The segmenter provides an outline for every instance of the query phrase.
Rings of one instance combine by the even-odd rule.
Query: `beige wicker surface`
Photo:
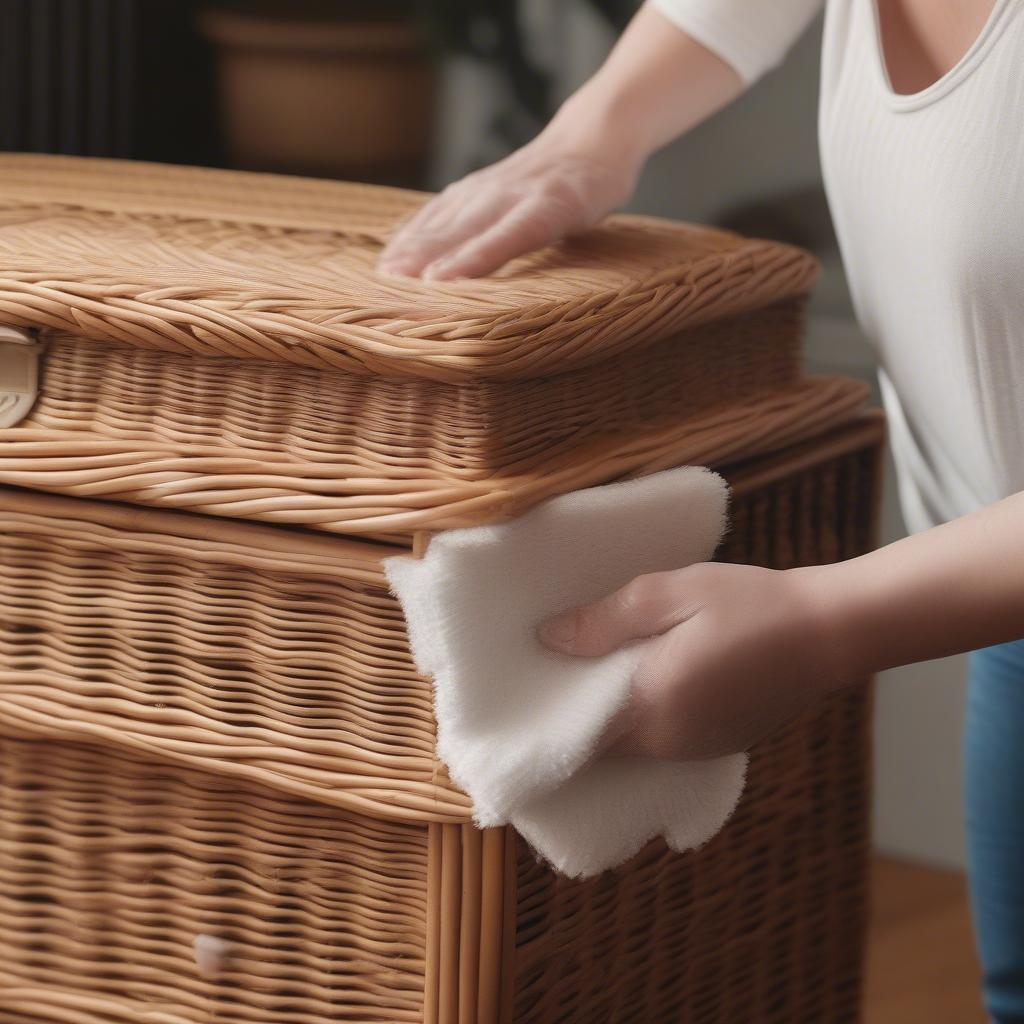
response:
[[[2,322],[174,352],[268,359],[382,374],[448,380],[540,376],[623,354],[695,326],[804,294],[818,273],[813,258],[798,249],[712,230],[641,217],[617,217],[579,239],[519,260],[491,279],[440,284],[376,275],[373,266],[382,242],[397,218],[415,209],[425,196],[390,189],[271,176],[119,162],[0,154],[0,315]]]
[[[681,858],[655,843],[623,870],[585,884],[556,879],[503,829],[482,833],[465,823],[467,807],[433,764],[429,688],[411,669],[401,629],[376,564],[387,548],[292,531],[8,491],[0,492],[0,665],[0,1004],[21,1024],[309,1024],[421,1020],[435,1024],[682,1022],[688,1024],[852,1022],[856,1021],[867,821],[866,710],[863,696],[848,698],[792,727],[755,753],[749,791],[736,818],[705,851]],[[850,556],[870,546],[880,430],[872,423],[848,428],[779,460],[755,460],[733,475],[737,495],[724,558],[787,566]],[[191,954],[196,935],[216,935],[229,953],[222,974],[204,978]]]

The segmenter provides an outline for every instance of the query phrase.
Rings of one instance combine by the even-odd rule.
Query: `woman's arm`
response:
[[[552,648],[583,656],[601,655],[638,638],[659,637],[635,675],[633,699],[605,737],[605,749],[679,758],[708,757],[744,750],[799,711],[879,670],[1024,637],[1024,494],[1018,494],[978,512],[839,564],[782,571],[712,563],[640,578],[604,600],[551,621],[541,629],[542,639]]]
[[[1024,638],[1024,493],[1019,493],[976,512],[899,541],[857,559],[816,570],[821,606],[834,624],[843,658],[857,675]]]
[[[563,105],[551,122],[535,140],[509,157],[448,187],[398,230],[380,256],[379,270],[439,280],[487,274],[512,258],[592,225],[631,196],[640,170],[653,152],[705,119],[743,92],[744,78],[729,61],[683,29],[691,21],[720,48],[727,50],[730,37],[740,42],[738,53],[748,54],[759,23],[774,28],[761,43],[772,48],[783,35],[791,42],[821,0],[730,0],[659,0],[658,6],[646,5],[639,11],[600,70]],[[737,8],[750,13],[742,23],[736,19]]]

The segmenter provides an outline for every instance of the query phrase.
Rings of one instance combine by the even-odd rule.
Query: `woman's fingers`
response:
[[[661,634],[693,615],[694,607],[686,595],[688,588],[681,586],[682,573],[678,572],[664,572],[638,577],[621,589],[594,603],[555,617],[541,626],[538,635],[544,644],[554,650],[578,656],[599,656],[610,653],[633,641]]]
[[[499,268],[509,260],[593,224],[628,197],[636,176],[631,167],[552,150],[552,144],[535,142],[497,164],[474,173],[445,189],[398,229],[379,257],[377,270],[437,280],[481,276]]]
[[[449,280],[462,277],[479,277],[496,270],[515,257],[540,248],[557,240],[565,231],[570,220],[563,206],[543,195],[529,197],[516,204],[496,222],[478,234],[471,237],[459,247],[427,265],[421,275],[428,280]]]
[[[456,251],[465,243],[499,221],[516,200],[508,191],[487,187],[474,191],[464,182],[460,182],[429,202],[398,230],[380,254],[377,267],[380,272],[417,276],[429,265]]]
[[[418,210],[398,226],[381,253],[381,258],[390,257],[403,246],[403,240],[420,232],[429,232],[451,219],[453,210],[458,210],[460,206],[460,199],[466,199],[462,192],[473,179],[472,175],[449,185],[420,206]]]

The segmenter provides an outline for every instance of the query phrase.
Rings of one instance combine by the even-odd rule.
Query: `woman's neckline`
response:
[[[1005,15],[1016,0],[995,0],[987,18],[973,41],[960,58],[950,69],[925,88],[911,93],[902,93],[895,91],[890,77],[884,49],[878,0],[865,0],[870,8],[873,60],[883,95],[888,105],[897,110],[913,110],[926,106],[950,92],[977,67],[991,45],[999,36],[997,29],[1001,26]]]

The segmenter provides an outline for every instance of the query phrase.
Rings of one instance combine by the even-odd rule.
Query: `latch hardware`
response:
[[[0,325],[0,428],[9,428],[17,425],[29,414],[38,396],[39,386],[39,371],[42,343],[37,336],[25,330]]]

